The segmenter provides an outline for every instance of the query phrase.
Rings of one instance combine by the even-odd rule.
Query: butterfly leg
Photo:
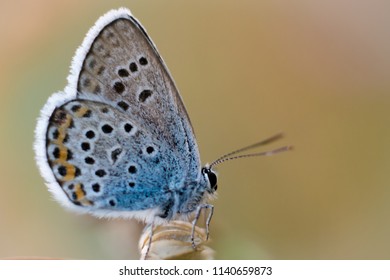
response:
[[[191,239],[192,246],[195,250],[196,246],[195,241],[194,242],[195,230],[196,224],[200,217],[201,211],[203,208],[210,209],[206,222],[206,240],[208,240],[209,236],[209,227],[211,219],[213,215],[214,210],[214,206],[210,204],[202,204],[197,207],[195,217],[192,224]]]
[[[154,227],[154,220],[150,225],[150,231],[149,238],[145,254],[144,254],[142,259],[145,260],[147,259],[151,246],[154,230],[153,231]]]

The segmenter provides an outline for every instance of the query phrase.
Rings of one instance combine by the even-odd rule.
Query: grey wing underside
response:
[[[194,178],[199,173],[200,160],[193,130],[183,102],[164,62],[158,53],[153,43],[137,20],[128,15],[114,20],[105,26],[93,41],[82,65],[77,84],[77,98],[105,102],[123,111],[152,134],[171,148],[172,153],[176,153],[178,159],[188,175],[182,177]]]

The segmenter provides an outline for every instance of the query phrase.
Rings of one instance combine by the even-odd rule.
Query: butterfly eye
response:
[[[202,173],[207,175],[208,181],[209,179],[210,186],[213,192],[217,190],[217,177],[216,175],[211,169],[207,168],[202,168]]]

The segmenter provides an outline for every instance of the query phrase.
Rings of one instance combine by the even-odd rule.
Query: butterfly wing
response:
[[[197,145],[187,113],[176,87],[162,59],[143,28],[127,9],[120,9],[109,13],[101,17],[89,32],[73,61],[72,70],[65,93],[55,94],[44,107],[36,131],[36,152],[41,172],[48,182],[53,193],[64,205],[101,216],[132,216],[148,219],[161,212],[164,208],[172,206],[172,192],[183,187],[186,183],[199,180],[200,163]]]
[[[75,63],[69,80],[72,85],[77,86],[77,97],[81,99],[94,100],[101,100],[128,113],[131,118],[137,120],[144,125],[146,129],[162,138],[172,149],[183,162],[185,166],[192,167],[200,165],[198,152],[193,130],[186,110],[176,87],[163,60],[160,56],[155,46],[140,23],[125,9],[110,12],[101,18],[89,32],[86,39],[76,55],[75,61],[83,61],[82,65]]]

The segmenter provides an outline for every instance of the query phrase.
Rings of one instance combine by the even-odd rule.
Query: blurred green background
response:
[[[64,89],[72,56],[97,18],[112,8],[128,7],[147,29],[167,64],[181,92],[196,132],[203,162],[210,162],[223,154],[281,131],[285,132],[287,138],[264,149],[269,149],[288,144],[296,146],[294,151],[271,157],[255,158],[229,162],[219,166],[219,194],[211,227],[212,246],[220,259],[390,259],[390,1],[339,1],[257,1],[253,0],[233,1],[172,1],[51,1],[47,0],[35,1],[18,0],[0,2],[0,88],[1,92],[0,183],[0,258],[20,256],[81,259],[116,259],[137,258],[136,244],[142,225],[133,221],[100,220],[67,212],[51,198],[36,167],[32,148],[34,127],[40,110],[51,93]]]

